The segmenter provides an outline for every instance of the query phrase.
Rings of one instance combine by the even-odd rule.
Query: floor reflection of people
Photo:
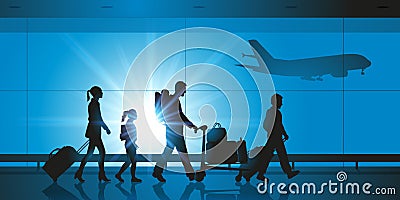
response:
[[[196,188],[196,183],[194,183],[190,182],[190,183],[186,185],[185,189],[180,198],[180,200],[186,200],[190,198],[190,196],[192,193]]]
[[[199,190],[200,192],[200,198],[203,199],[237,199],[239,190],[237,189],[224,189],[210,190],[206,190],[205,187],[204,183],[200,182],[197,182],[196,185],[196,190]]]
[[[257,189],[256,186],[251,185],[251,183],[250,182],[246,182],[244,185],[239,182],[237,182],[236,185],[240,187],[239,195],[237,199],[239,200],[243,199],[244,200],[250,200],[248,199],[255,200],[259,199],[262,200],[273,200],[273,199],[270,195],[270,193],[267,189],[267,193],[263,194],[260,194]],[[280,200],[287,200],[289,196],[289,194],[280,194],[279,199]]]
[[[153,190],[157,196],[160,200],[170,200],[170,199],[166,194],[163,187],[162,186],[166,183],[162,182],[156,183],[158,184],[153,185]],[[198,185],[198,183],[196,183],[190,182],[190,183],[186,185],[185,189],[182,194],[180,198],[180,200],[185,200],[189,199],[191,195]]]
[[[263,200],[273,200],[268,190],[266,194],[260,194],[255,186],[253,186],[250,182],[246,182],[244,185],[239,182],[235,183],[239,188],[236,187],[231,189],[223,189],[207,190],[205,184],[202,182],[191,182],[186,185],[185,189],[179,199],[182,200],[190,199],[192,193],[196,190],[200,192],[200,199],[227,199],[258,200],[256,199]],[[165,192],[163,186],[166,183],[160,182],[152,186],[153,190],[158,198],[161,200],[170,200],[169,196]],[[285,194],[279,194],[279,200],[287,200],[289,196],[289,193]],[[283,189],[287,191],[287,188]],[[276,190],[272,192],[277,192]]]
[[[57,182],[55,182],[42,191],[48,198],[50,200],[56,199],[59,200],[77,200],[79,199],[70,192],[65,189],[59,185],[58,186]]]
[[[86,194],[84,190],[82,185],[83,183],[81,182],[77,184],[74,184],[74,186],[78,191],[81,197],[85,200],[90,200],[89,196]]]
[[[131,185],[130,192],[129,192],[122,187],[122,182],[120,182],[114,186],[119,189],[122,194],[127,197],[127,200],[135,200],[137,199],[136,186],[137,184],[141,184],[136,182],[131,183]]]
[[[152,186],[153,188],[153,190],[158,198],[161,200],[170,200],[170,199],[166,194],[163,188],[161,187],[166,183],[164,182],[160,182]]]
[[[110,183],[108,182],[99,182],[98,185],[99,192],[98,193],[98,200],[105,200],[105,192],[106,186]]]
[[[106,186],[111,182],[99,182],[98,185],[98,196],[97,194],[98,200],[105,200],[105,192]],[[83,188],[83,184],[81,183],[77,184],[74,184],[74,186],[78,191],[82,199],[86,200],[90,200],[91,199],[86,193]]]
[[[191,182],[186,185],[185,189],[179,199],[181,200],[185,200],[190,199],[192,193],[196,190],[200,192],[200,198],[203,199],[206,197],[213,199],[219,199],[223,198],[224,199],[227,197],[231,197],[235,200],[238,195],[239,190],[237,189],[233,189],[211,190],[206,190],[205,187],[204,183],[200,182]],[[158,198],[161,200],[170,200],[169,196],[167,196],[164,190],[163,185],[166,183],[160,182],[154,185],[153,186],[153,190]]]

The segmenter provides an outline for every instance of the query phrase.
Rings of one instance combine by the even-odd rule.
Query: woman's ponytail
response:
[[[89,96],[90,90],[88,90],[87,93],[87,101],[91,100],[90,99],[90,94]]]
[[[102,89],[98,86],[94,86],[89,90],[87,92],[87,101],[91,100],[90,99],[90,95],[94,98],[95,98],[100,94],[102,94]],[[102,96],[98,97],[101,98],[101,97]]]

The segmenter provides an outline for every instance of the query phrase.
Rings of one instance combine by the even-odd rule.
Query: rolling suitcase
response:
[[[248,162],[241,167],[248,169],[244,171],[239,171],[238,175],[234,179],[238,182],[240,181],[242,176],[247,180],[245,181],[249,181],[251,177],[257,173],[260,168],[261,167],[265,166],[265,165],[270,162],[267,161],[268,158],[273,156],[273,151],[272,154],[268,154],[266,149],[265,146],[259,146],[249,151]]]
[[[64,146],[64,147],[60,149],[60,148],[55,149],[50,153],[49,158],[49,159],[42,168],[53,180],[55,182],[56,182],[58,177],[64,173],[75,161],[81,151],[88,146],[89,142],[89,140],[88,140],[77,150],[70,146]],[[53,156],[54,152],[58,152],[55,155],[54,154]]]

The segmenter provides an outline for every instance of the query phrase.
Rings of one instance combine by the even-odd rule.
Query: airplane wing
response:
[[[267,52],[257,40],[249,40],[249,44],[253,47],[252,50],[256,59],[258,63],[260,68],[265,68],[262,70],[258,70],[261,71],[265,72],[269,71],[267,69],[266,63],[268,61],[263,59],[267,59],[261,56],[265,54],[266,54],[270,55]]]
[[[258,53],[253,47],[252,50],[254,54],[254,59],[255,57],[260,67],[266,68],[266,66],[264,62]]]
[[[236,66],[238,66],[250,69],[256,72],[265,73],[270,73],[266,70],[264,70],[266,69],[259,66],[244,65],[242,64],[236,64]]]

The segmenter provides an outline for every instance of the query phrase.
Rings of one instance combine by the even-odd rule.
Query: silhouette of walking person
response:
[[[189,159],[186,146],[185,141],[183,134],[183,126],[185,125],[190,128],[197,129],[197,128],[185,115],[182,111],[181,104],[178,97],[183,97],[186,92],[186,83],[179,81],[175,84],[175,93],[172,95],[167,95],[168,93],[162,94],[161,101],[162,114],[165,122],[166,130],[166,139],[167,143],[162,154],[162,159],[157,162],[152,174],[153,177],[157,179],[161,182],[166,182],[165,178],[162,176],[163,170],[166,167],[168,158],[172,153],[175,146],[185,170],[186,174],[190,181],[194,180],[194,171]]]
[[[82,178],[83,170],[87,162],[89,157],[92,156],[95,147],[97,147],[99,152],[100,158],[98,162],[99,168],[99,172],[98,177],[99,181],[107,181],[105,182],[111,181],[106,177],[104,169],[105,149],[104,145],[101,139],[101,127],[109,134],[112,132],[110,130],[104,122],[101,115],[99,99],[103,97],[103,93],[101,88],[97,86],[93,86],[90,90],[87,91],[87,101],[90,101],[90,95],[93,96],[88,106],[89,120],[86,131],[85,137],[89,138],[89,145],[87,153],[82,160],[79,168],[75,174],[74,178],[80,180],[78,181],[82,182],[86,181]]]
[[[136,170],[136,149],[138,148],[136,144],[137,136],[137,132],[136,127],[133,121],[137,119],[137,113],[135,109],[131,109],[123,112],[122,121],[123,123],[126,117],[127,119],[126,124],[121,126],[121,132],[122,135],[120,136],[121,140],[125,140],[125,147],[126,151],[129,161],[125,162],[121,167],[119,171],[115,176],[120,182],[124,182],[124,181],[121,176],[124,171],[131,165],[131,182],[141,182],[143,181],[135,176]],[[125,126],[125,131],[123,127]]]
[[[289,162],[286,149],[284,143],[284,142],[290,138],[286,132],[282,122],[282,115],[280,109],[282,105],[282,101],[283,97],[278,94],[274,94],[271,98],[271,102],[272,106],[267,111],[266,117],[264,121],[263,127],[268,133],[268,139],[266,145],[262,149],[260,153],[256,157],[256,161],[255,166],[252,166],[253,170],[244,173],[244,177],[248,182],[253,174],[258,171],[257,179],[264,181],[264,178],[268,180],[264,175],[273,156],[274,149],[276,150],[279,158],[281,168],[287,175],[289,179],[297,175],[301,171],[292,171]]]

